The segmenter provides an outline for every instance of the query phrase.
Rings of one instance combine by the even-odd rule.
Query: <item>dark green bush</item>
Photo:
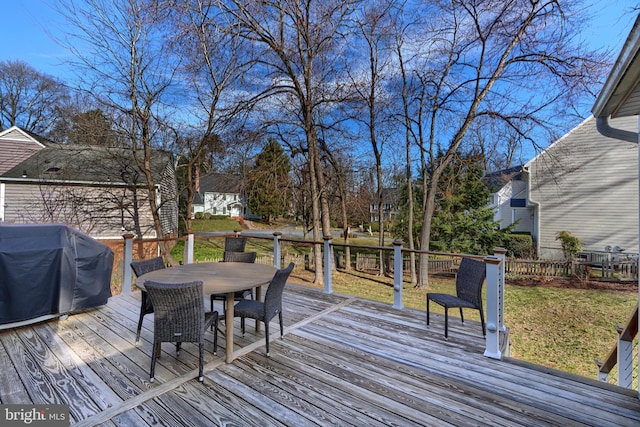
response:
[[[535,254],[532,237],[530,233],[511,233],[505,242],[505,249],[507,249],[507,257],[526,259],[535,259]]]

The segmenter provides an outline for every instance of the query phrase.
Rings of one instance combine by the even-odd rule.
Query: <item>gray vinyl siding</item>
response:
[[[137,233],[136,228],[139,228],[142,235],[151,238],[156,236],[146,190],[138,190],[139,207],[135,208],[131,203],[131,189],[124,195],[125,188],[114,188],[65,185],[61,186],[17,183],[5,182],[5,223],[64,223],[96,238],[119,238],[127,232]],[[126,205],[118,204],[120,200],[126,200]],[[133,218],[139,217],[138,226]]]
[[[597,131],[594,118],[589,118],[526,165],[530,172],[530,202],[538,204],[539,228],[537,232],[539,258],[561,258],[560,244],[554,238],[559,231],[568,231],[580,238],[587,250],[603,250],[606,245],[620,246],[630,253],[638,253],[638,145],[605,137]],[[629,130],[637,131],[637,116],[610,121],[612,126]]]

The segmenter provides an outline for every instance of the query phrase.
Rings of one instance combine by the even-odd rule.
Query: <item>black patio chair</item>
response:
[[[482,298],[482,287],[486,274],[486,267],[484,262],[468,258],[463,258],[459,267],[456,277],[456,296],[442,293],[427,293],[426,298],[426,323],[428,326],[430,322],[429,313],[430,313],[429,302],[432,301],[444,307],[445,315],[445,338],[448,338],[448,309],[458,307],[460,311],[460,316],[462,323],[464,323],[463,308],[475,309],[479,310],[483,334],[486,335]]]
[[[225,252],[244,252],[247,240],[247,237],[225,237]]]
[[[137,278],[144,274],[153,271],[166,268],[162,257],[157,257],[146,260],[132,261],[130,265],[133,270]],[[150,300],[149,300],[145,291],[141,291],[141,305],[138,325],[137,327],[136,338],[135,342],[138,343],[140,338],[141,329],[143,321],[143,317],[147,314],[154,313],[153,307]]]
[[[150,373],[150,381],[154,382],[155,363],[160,354],[160,347],[162,342],[172,342],[176,344],[176,354],[179,355],[181,343],[186,342],[197,342],[199,346],[199,372],[198,381],[203,382],[203,376],[205,332],[211,325],[214,332],[214,356],[217,352],[217,332],[218,312],[205,312],[203,302],[203,283],[198,281],[183,283],[162,283],[150,281],[145,281],[145,287],[154,307],[154,335]]]
[[[269,284],[265,296],[264,301],[260,301],[244,299],[237,303],[234,308],[234,317],[241,317],[241,326],[243,337],[245,333],[245,319],[249,318],[264,322],[265,327],[266,349],[267,358],[270,354],[269,349],[269,323],[277,314],[279,317],[281,339],[283,335],[282,300],[282,295],[287,280],[294,267],[293,261],[286,269],[277,270]]]
[[[230,262],[253,263],[255,262],[257,256],[257,252],[240,252],[224,251],[223,262]],[[226,294],[222,293],[223,294],[214,294],[210,295],[211,311],[214,311],[214,301],[223,301],[223,314],[226,309]],[[253,298],[253,290],[245,290],[241,291],[234,292],[234,300],[239,301],[248,297]]]

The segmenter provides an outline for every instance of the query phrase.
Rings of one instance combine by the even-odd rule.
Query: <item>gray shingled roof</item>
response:
[[[144,175],[135,165],[130,150],[126,149],[97,147],[93,146],[51,144],[0,176],[0,178],[6,178],[45,181],[58,181],[90,183],[103,183],[124,184],[127,170],[130,174],[137,172],[138,176],[137,183],[145,183]],[[173,157],[170,153],[162,151],[154,151],[152,158],[152,168],[155,180],[160,181],[162,171]]]
[[[203,193],[207,192],[226,193],[242,193],[242,181],[241,176],[216,173],[200,176],[200,192]]]
[[[486,174],[482,179],[482,180],[492,193],[497,191],[505,185],[512,180],[522,180],[522,173],[523,165],[519,165],[514,167],[493,172]]]

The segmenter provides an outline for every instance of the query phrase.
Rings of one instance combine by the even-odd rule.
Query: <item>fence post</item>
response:
[[[328,294],[332,294],[332,267],[331,244],[332,236],[324,236],[324,264],[323,268],[324,278],[324,293]],[[316,266],[316,268],[320,268],[320,266]]]
[[[194,261],[194,234],[195,233],[192,232],[188,233],[187,240],[185,248],[185,254],[184,258],[186,264],[192,264]]]
[[[402,298],[403,294],[403,267],[402,248],[403,240],[393,240],[394,250],[394,301],[393,308],[399,309],[403,309],[403,302]]]
[[[273,264],[276,269],[280,269],[281,267],[281,243],[280,241],[282,233],[280,232],[275,232],[273,233],[274,239],[274,247]]]
[[[500,335],[498,314],[499,298],[499,273],[501,261],[499,257],[488,256],[483,259],[486,265],[486,282],[487,286],[486,295],[486,344],[484,356],[500,360],[502,356],[500,348]]]
[[[123,280],[121,292],[122,295],[129,295],[131,291],[132,283],[132,271],[130,266],[133,259],[132,254],[132,243],[135,236],[134,234],[126,234],[122,236],[124,239],[123,267]]]
[[[507,250],[503,248],[499,247],[494,249],[494,256],[500,259],[499,278],[498,284],[499,288],[498,301],[498,327],[501,332],[506,332],[506,327],[504,323],[504,304],[505,278],[506,258],[506,254]]]

